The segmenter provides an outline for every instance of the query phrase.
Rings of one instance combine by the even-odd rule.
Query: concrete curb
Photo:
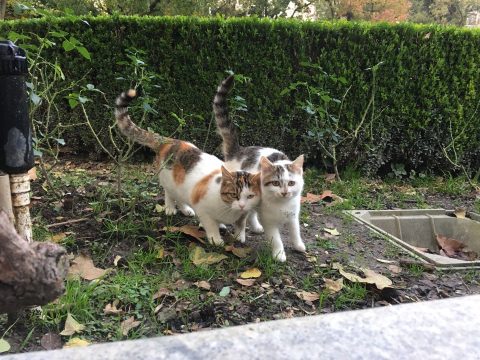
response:
[[[180,335],[93,345],[89,347],[29,353],[3,356],[1,360],[69,360],[86,359],[90,360],[123,359],[135,360],[140,359],[229,359],[290,359],[420,359],[480,359],[480,295],[354,311],[342,312],[332,314],[265,322],[209,331]]]

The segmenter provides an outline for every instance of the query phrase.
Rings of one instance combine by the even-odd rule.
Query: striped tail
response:
[[[213,109],[215,116],[217,126],[217,130],[223,141],[222,145],[223,153],[226,161],[231,159],[239,152],[240,148],[237,134],[237,130],[234,124],[230,121],[228,112],[227,95],[232,88],[234,83],[234,75],[231,75],[224,79],[217,89],[217,92],[214,98],[213,105]]]
[[[140,144],[148,147],[157,152],[166,141],[166,138],[158,134],[147,131],[137,126],[131,119],[128,113],[128,106],[136,96],[136,92],[133,88],[125,92],[123,92],[117,97],[115,105],[115,116],[118,127],[123,135]]]

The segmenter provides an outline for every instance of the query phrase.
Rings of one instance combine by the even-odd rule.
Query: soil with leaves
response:
[[[261,236],[248,233],[246,244],[235,243],[226,230],[223,234],[228,241],[224,248],[207,245],[204,233],[194,218],[164,215],[163,198],[151,165],[128,165],[122,170],[121,187],[117,182],[116,170],[108,163],[73,160],[64,160],[48,169],[48,177],[39,175],[32,183],[32,211],[35,241],[53,241],[64,245],[70,254],[71,264],[64,296],[47,305],[28,309],[11,325],[5,315],[0,316],[0,352],[19,352],[88,345],[94,343],[192,332],[256,322],[422,301],[480,293],[480,272],[476,270],[438,271],[423,264],[343,213],[345,209],[444,208],[452,209],[462,207],[468,211],[480,211],[480,195],[462,178],[425,178],[378,180],[363,179],[354,173],[344,173],[342,182],[336,182],[332,176],[308,169],[305,174],[306,183],[301,215],[302,234],[307,246],[306,254],[294,252],[286,240],[287,263],[276,263],[271,256],[269,246]],[[443,251],[455,253],[460,249],[447,242]]]

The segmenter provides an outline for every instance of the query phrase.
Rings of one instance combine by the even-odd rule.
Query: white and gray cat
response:
[[[214,156],[203,152],[194,145],[188,142],[163,136],[140,128],[130,119],[127,107],[136,95],[135,89],[121,94],[116,100],[115,115],[117,124],[121,132],[127,137],[155,151],[156,155],[156,164],[161,169],[159,173],[159,181],[165,191],[165,211],[167,215],[175,214],[178,208],[184,215],[191,216],[196,214],[202,223],[209,241],[217,246],[224,244],[219,232],[219,224],[234,224],[236,237],[245,242],[245,220],[249,211],[257,206],[260,200],[260,173],[254,174],[243,170],[233,171],[227,170],[221,160]]]
[[[248,219],[249,226],[252,231],[258,233],[265,232],[265,237],[272,242],[272,254],[275,259],[282,262],[286,261],[286,255],[280,233],[281,227],[286,224],[289,230],[291,240],[295,250],[304,252],[306,248],[301,236],[299,221],[301,195],[304,183],[303,174],[303,166],[304,158],[302,154],[292,161],[283,153],[277,149],[256,146],[244,147],[240,146],[235,125],[230,121],[228,111],[227,96],[234,83],[234,75],[229,75],[218,87],[213,103],[213,107],[218,131],[223,140],[222,147],[226,166],[231,170],[242,170],[250,172],[256,172],[260,170],[261,176],[261,201],[256,211],[252,210],[249,214]]]

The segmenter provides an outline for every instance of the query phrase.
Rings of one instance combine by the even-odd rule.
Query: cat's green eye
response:
[[[253,194],[251,194],[247,196],[248,199],[252,199],[255,195]]]
[[[295,185],[295,181],[289,181],[288,184],[288,186],[294,186]]]
[[[278,181],[272,181],[271,183],[272,185],[277,187],[280,186],[280,182]]]

